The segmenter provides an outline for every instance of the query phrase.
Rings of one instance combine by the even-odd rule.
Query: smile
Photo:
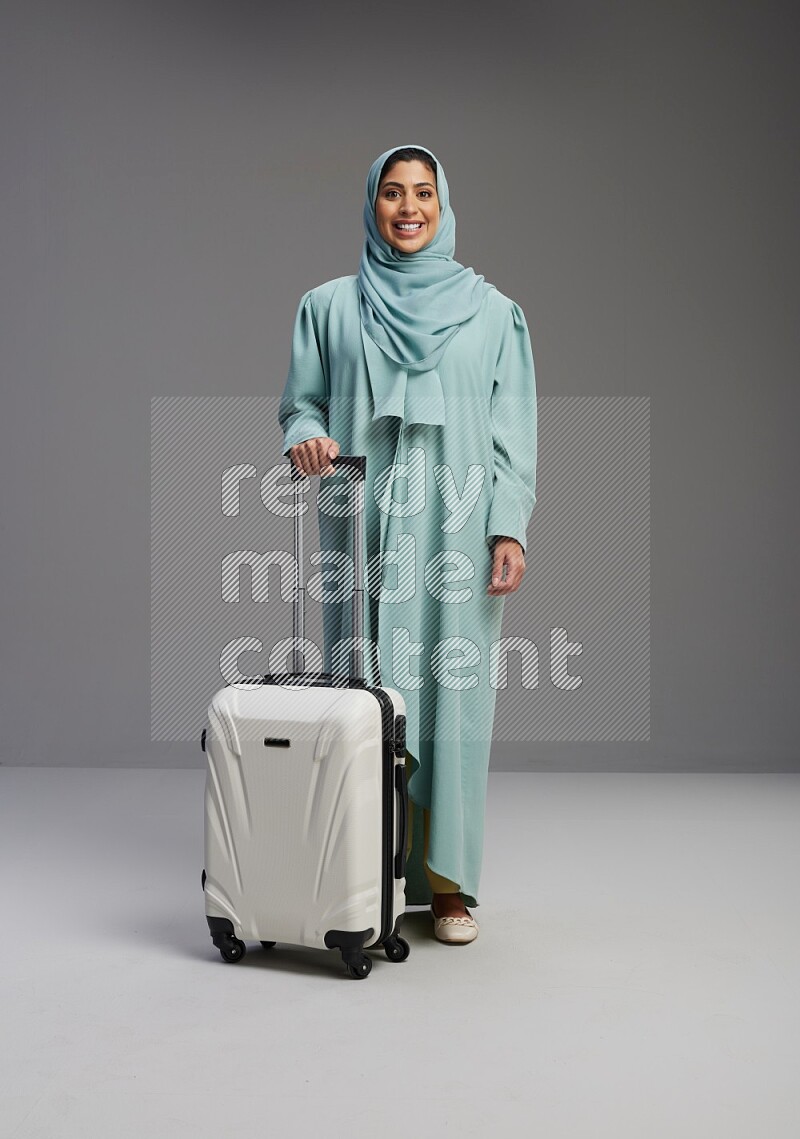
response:
[[[416,222],[414,223],[393,223],[395,228],[404,233],[408,233],[412,234],[417,232],[422,228],[423,222]]]

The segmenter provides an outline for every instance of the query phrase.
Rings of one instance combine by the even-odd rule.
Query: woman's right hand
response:
[[[289,454],[291,463],[308,476],[320,474],[324,476],[334,473],[334,468],[330,461],[338,455],[340,448],[338,442],[331,438],[322,436],[309,439],[297,444],[290,449]]]

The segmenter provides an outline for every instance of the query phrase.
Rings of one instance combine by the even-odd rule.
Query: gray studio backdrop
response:
[[[306,289],[359,267],[364,179],[372,159],[392,145],[422,143],[441,156],[457,220],[456,256],[522,305],[531,331],[539,395],[539,474],[523,588],[506,602],[504,634],[535,640],[541,654],[538,684],[509,702],[500,691],[492,766],[500,770],[797,771],[795,708],[798,289],[796,12],[789,3],[623,3],[439,4],[401,15],[366,5],[301,6],[296,13],[234,4],[34,3],[7,5],[4,31],[2,543],[3,662],[1,763],[10,765],[201,766],[198,734],[206,701],[220,685],[220,646],[232,635],[267,640],[263,606],[251,596],[231,632],[220,617],[219,571],[225,552],[260,549],[256,503],[249,501],[250,530],[225,529],[216,499],[222,468],[240,462],[260,476],[281,459],[273,411],[284,384],[296,305]],[[551,630],[582,649],[558,680],[551,662]]]

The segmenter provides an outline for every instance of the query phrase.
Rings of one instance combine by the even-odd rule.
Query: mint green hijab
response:
[[[366,234],[358,276],[362,335],[375,402],[373,419],[383,415],[398,415],[407,422],[444,423],[444,403],[437,365],[459,326],[477,313],[488,291],[495,289],[482,276],[454,260],[455,219],[449,203],[449,188],[443,168],[429,148],[417,147],[435,159],[440,218],[434,238],[416,253],[396,249],[381,237],[375,219],[375,204],[381,170],[391,154],[403,147],[396,146],[377,157],[367,175],[364,223]]]

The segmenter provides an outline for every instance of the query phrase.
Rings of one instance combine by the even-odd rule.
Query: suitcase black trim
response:
[[[390,696],[381,687],[365,687],[377,699],[381,709],[383,746],[383,820],[382,901],[381,929],[378,941],[382,942],[391,935],[395,934],[393,918],[393,908],[395,873],[395,857],[393,828],[395,787],[395,728],[394,705]],[[400,852],[404,859],[407,837],[406,830],[405,811],[401,810]]]

